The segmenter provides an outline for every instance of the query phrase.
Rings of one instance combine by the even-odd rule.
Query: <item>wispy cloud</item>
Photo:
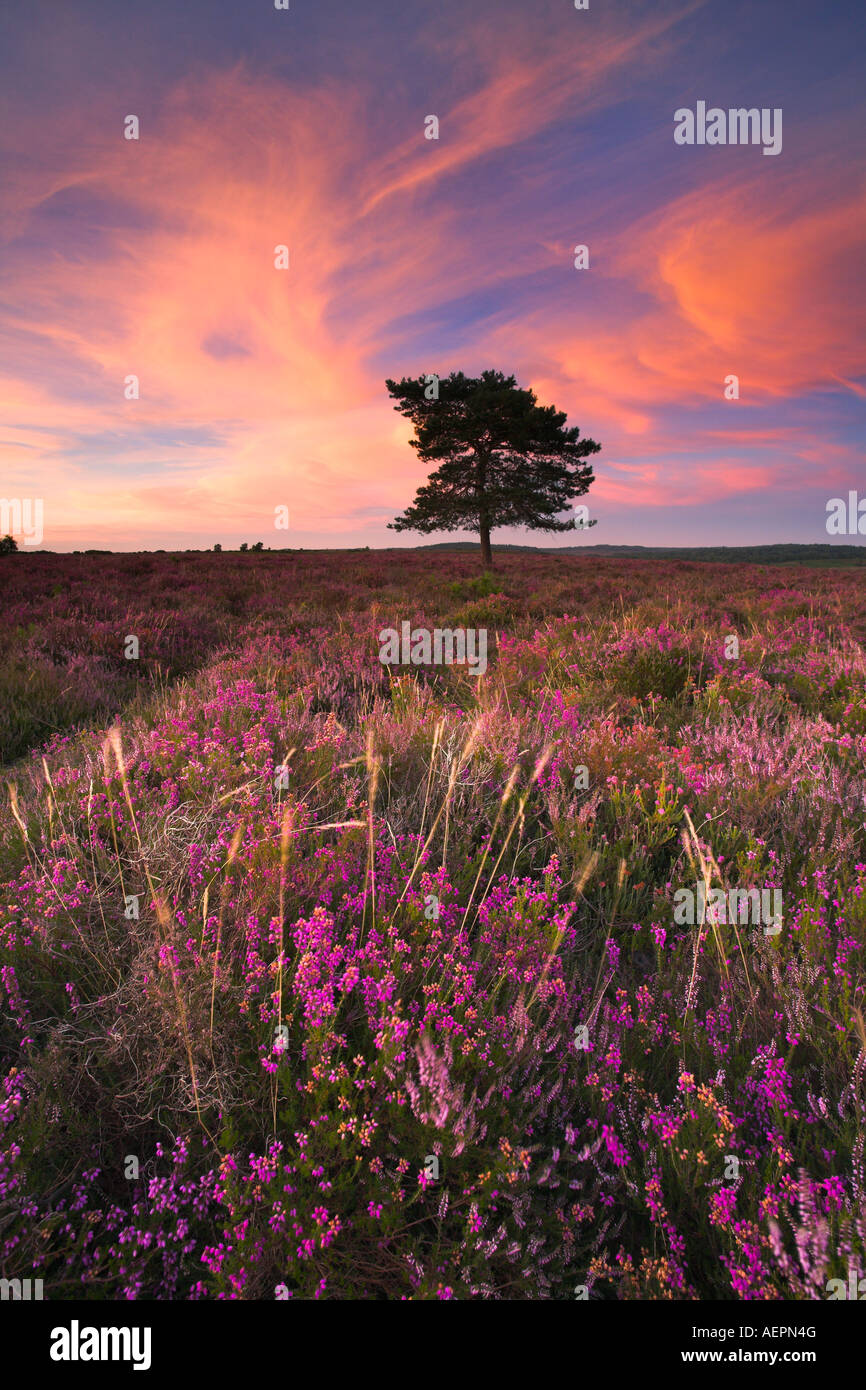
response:
[[[4,422],[0,450],[4,490],[41,491],[46,499],[46,545],[80,543],[97,533],[214,539],[251,530],[265,540],[275,505],[288,505],[297,535],[386,541],[382,517],[402,509],[423,477],[383,387],[384,375],[496,366],[515,372],[602,442],[595,496],[618,506],[685,505],[782,486],[807,474],[805,418],[832,394],[853,403],[864,395],[862,187],[821,169],[819,144],[774,173],[770,197],[765,171],[746,164],[681,164],[667,125],[679,98],[683,44],[706,7],[674,3],[599,12],[574,42],[522,5],[470,13],[458,27],[426,22],[417,44],[450,73],[435,102],[422,82],[388,95],[390,123],[374,120],[388,53],[371,43],[351,84],[320,70],[295,83],[247,58],[227,66],[204,62],[162,90],[136,142],[121,139],[128,78],[99,90],[98,105],[69,104],[62,143],[34,109],[3,110],[5,184],[0,209],[0,380]],[[838,476],[853,468],[856,452],[846,421],[829,444]],[[639,88],[651,121],[623,116],[623,96]],[[591,242],[591,270],[572,269],[576,241]],[[741,400],[725,403],[722,383],[730,372],[741,379]],[[423,118],[432,112],[441,119],[440,141],[424,140]],[[289,247],[290,269],[274,268],[275,246]],[[125,399],[124,382],[138,377],[139,399]]]

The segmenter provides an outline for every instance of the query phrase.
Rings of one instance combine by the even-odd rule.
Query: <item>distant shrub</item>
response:
[[[504,587],[502,578],[491,571],[484,571],[480,575],[451,582],[448,587],[448,592],[453,598],[466,599],[485,597],[495,593],[501,593]]]

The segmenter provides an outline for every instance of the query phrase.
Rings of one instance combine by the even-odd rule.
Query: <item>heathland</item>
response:
[[[866,582],[859,571],[505,552],[484,576],[471,552],[427,551],[97,555],[16,554],[0,557],[0,756],[6,784],[0,831],[0,1278],[43,1278],[45,1298],[361,1298],[826,1299],[829,1280],[866,1272],[864,948],[866,939]],[[382,665],[379,633],[408,621],[416,629],[487,631],[485,674],[456,665]],[[782,907],[772,929],[704,911],[713,891],[768,893]],[[693,923],[674,917],[683,889],[703,904]]]

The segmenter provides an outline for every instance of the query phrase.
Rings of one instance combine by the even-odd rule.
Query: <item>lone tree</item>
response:
[[[467,529],[479,531],[483,569],[492,569],[491,529],[508,525],[524,525],[531,529],[558,532],[575,530],[575,520],[557,520],[571,499],[584,495],[594,480],[592,468],[584,460],[602,447],[591,439],[578,440],[578,427],[566,428],[566,414],[551,406],[539,406],[534,391],[517,387],[515,377],[487,370],[478,378],[467,378],[461,371],[441,380],[431,376],[385,382],[397,410],[413,422],[416,436],[410,443],[422,462],[442,461],[405,512],[389,524],[389,529],[426,533]]]

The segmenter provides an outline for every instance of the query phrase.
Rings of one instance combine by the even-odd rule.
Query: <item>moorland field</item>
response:
[[[0,556],[0,1075],[0,1278],[42,1277],[47,1299],[575,1299],[826,1299],[828,1280],[866,1272],[864,948],[866,941],[866,585],[863,572],[516,552],[499,554],[496,574],[482,575],[472,552],[392,551]],[[407,619],[414,627],[487,629],[490,656],[481,678],[458,666],[383,666],[377,634]],[[781,930],[703,913],[693,925],[676,919],[677,893],[696,888],[780,891]]]

